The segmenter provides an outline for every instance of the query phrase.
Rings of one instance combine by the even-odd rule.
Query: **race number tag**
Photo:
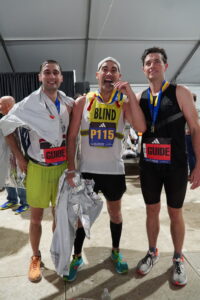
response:
[[[97,122],[92,122],[90,123],[89,132],[89,142],[90,146],[101,147],[112,147],[113,145],[114,140],[116,131],[116,124],[112,123],[104,122],[99,123]]]
[[[144,160],[150,162],[155,163],[170,164],[171,162],[171,139],[169,138],[149,138],[144,140],[143,146]]]
[[[39,140],[40,146],[40,150],[41,158],[42,162],[44,162],[48,164],[67,161],[66,160],[67,158],[66,151],[66,135],[63,135],[63,141],[60,147],[53,147],[52,144],[51,144],[43,139],[41,139]]]

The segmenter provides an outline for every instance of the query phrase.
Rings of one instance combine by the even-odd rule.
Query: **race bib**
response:
[[[67,157],[66,150],[66,135],[63,135],[63,141],[60,147],[53,147],[52,144],[51,144],[43,139],[41,139],[39,140],[40,146],[40,150],[41,158],[42,162],[49,164],[66,161]]]
[[[96,122],[92,122],[90,123],[89,132],[89,144],[90,146],[101,147],[112,147],[113,145],[114,140],[116,132],[116,124],[114,123],[103,122],[101,123]]]
[[[144,140],[143,146],[144,160],[150,162],[155,163],[170,164],[171,162],[171,139],[169,138],[149,138]]]

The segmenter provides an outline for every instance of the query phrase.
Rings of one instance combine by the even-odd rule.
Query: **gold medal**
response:
[[[155,129],[154,125],[152,125],[151,128],[151,132],[154,133]]]

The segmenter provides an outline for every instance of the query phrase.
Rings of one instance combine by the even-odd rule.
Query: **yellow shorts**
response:
[[[57,166],[42,166],[33,162],[29,160],[27,173],[26,184],[26,189],[27,201],[30,206],[36,208],[45,208],[49,207],[51,202],[51,206],[55,206],[58,187],[59,179],[62,174],[67,167],[67,162]]]

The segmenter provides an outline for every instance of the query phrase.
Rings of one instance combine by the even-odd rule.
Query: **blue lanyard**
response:
[[[60,114],[60,102],[57,96],[55,103],[56,109],[57,107],[58,114]]]
[[[151,132],[154,132],[155,128],[155,124],[157,119],[158,113],[160,107],[162,95],[163,91],[168,87],[169,83],[165,79],[162,83],[161,89],[156,97],[155,101],[153,101],[153,94],[152,96],[150,88],[148,88],[148,105],[149,107],[152,120],[151,128]]]
[[[123,97],[123,94],[120,92],[116,90],[113,90],[113,91],[109,100],[106,104],[112,104],[116,101],[122,101]],[[100,90],[98,90],[97,98],[103,103],[104,103],[104,101],[100,93]]]

